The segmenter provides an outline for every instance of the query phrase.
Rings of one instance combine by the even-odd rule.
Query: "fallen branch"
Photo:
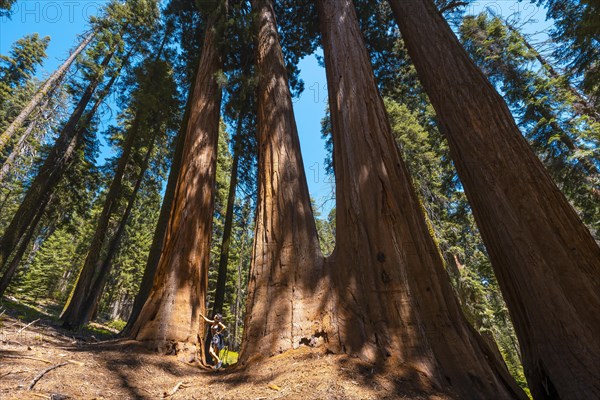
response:
[[[21,328],[16,334],[19,335],[22,331],[26,329],[30,326],[34,324],[40,320],[39,318],[35,320]]]
[[[15,344],[21,346],[25,346],[24,344],[16,340],[8,339],[4,340],[2,340],[2,343],[11,344]]]
[[[33,388],[40,379],[47,373],[55,369],[70,364],[65,362],[66,363],[57,364],[46,369],[38,374],[32,381],[28,388],[28,390],[32,390]]]
[[[167,393],[168,392],[164,392],[163,394],[163,398],[166,398],[174,395],[180,388],[184,388],[187,383],[188,382],[180,381],[182,382],[177,383],[171,391]]]
[[[26,370],[20,370],[16,371],[10,371],[1,375],[0,374],[0,379],[1,379],[9,375],[14,374],[18,374],[26,372],[29,372]]]
[[[1,358],[23,359],[28,359],[32,360],[39,361],[50,364],[52,362],[51,361],[35,357],[28,356],[24,356],[20,355],[19,356],[9,355],[0,355]]]

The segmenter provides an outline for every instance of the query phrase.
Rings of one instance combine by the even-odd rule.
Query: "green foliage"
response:
[[[113,268],[103,295],[99,308],[98,318],[109,321],[114,320],[126,321],[128,317],[140,284],[146,263],[160,209],[160,195],[155,185],[148,185],[142,190],[141,195],[137,198],[133,214],[127,223],[126,229],[118,251],[112,262]],[[113,326],[109,323],[111,327],[120,330],[118,326]]]
[[[40,38],[39,34],[35,33],[26,36],[18,41],[13,45],[9,56],[0,56],[3,64],[0,68],[0,81],[12,88],[21,86],[27,82],[33,75],[37,67],[41,65],[46,57],[46,50],[50,41],[50,37]]]
[[[13,44],[9,55],[0,55],[0,131],[3,131],[19,113],[23,106],[34,94],[38,84],[33,78],[37,67],[41,66],[46,56],[46,50],[50,40],[49,36],[42,38],[36,33],[25,36]]]
[[[225,366],[229,366],[237,363],[238,361],[239,355],[237,352],[226,349],[222,349],[219,354],[219,358],[223,361],[223,365]]]
[[[312,54],[317,48],[319,37],[319,33],[318,19],[316,11],[316,2],[308,0],[280,0],[274,2],[274,7],[277,17],[278,31],[282,48],[284,59],[288,73],[289,82],[293,96],[299,96],[304,89],[304,83],[299,77],[298,63],[305,56]]]
[[[124,91],[124,111],[118,116],[119,124],[108,129],[109,141],[116,149],[117,156],[109,161],[105,167],[109,180],[112,180],[116,163],[123,155],[123,146],[126,140],[133,136],[133,149],[127,162],[128,166],[123,182],[124,189],[121,194],[120,205],[112,217],[115,227],[122,223],[122,218],[128,203],[134,201],[133,213],[126,222],[125,231],[118,244],[118,251],[112,260],[108,260],[112,267],[108,284],[99,307],[99,318],[110,319],[119,318],[124,320],[128,318],[144,272],[160,209],[162,184],[166,177],[169,164],[166,160],[171,156],[175,132],[179,125],[179,107],[178,94],[171,63],[161,59],[161,50],[156,54],[148,57],[132,70],[126,79],[129,83]],[[144,176],[141,190],[137,197],[133,198],[133,189],[140,175]],[[111,244],[115,233],[111,232],[105,242],[105,247]],[[150,164],[145,164],[146,154],[152,149]]]
[[[112,321],[110,321],[107,325],[107,326],[117,332],[119,332],[123,330],[127,323],[127,322],[120,319],[116,319]]]
[[[82,242],[87,242],[87,238],[89,225],[80,216],[74,216],[73,220],[66,223],[45,238],[39,238],[41,245],[37,245],[39,249],[31,254],[32,261],[28,268],[22,270],[21,274],[14,279],[8,290],[15,294],[33,301],[44,299],[57,303],[64,302],[75,280],[77,272],[85,254],[81,246]]]
[[[552,19],[555,25],[551,32],[551,37],[556,43],[554,54],[562,63],[568,66],[569,77],[581,82],[581,89],[598,105],[600,100],[600,4],[597,0],[538,0],[537,3],[547,5],[547,18]]]
[[[490,19],[484,14],[465,18],[460,28],[461,38],[467,50],[488,77],[503,93],[524,134],[561,189],[579,212],[584,221],[597,236],[600,228],[600,208],[598,200],[598,188],[600,184],[600,121],[595,121],[593,115],[587,114],[589,107],[583,111],[582,99],[570,85],[565,76],[559,75],[550,64],[539,64],[540,56],[515,28],[510,29],[502,20],[496,17]]]
[[[60,299],[61,295],[61,288],[64,293],[65,286],[69,273],[71,273],[74,262],[73,256],[75,253],[77,243],[76,238],[64,230],[58,230],[46,240],[42,249],[36,255],[30,268],[19,286],[27,296],[35,300],[42,298]]]
[[[12,6],[17,1],[15,0],[0,0],[0,17],[10,16]]]

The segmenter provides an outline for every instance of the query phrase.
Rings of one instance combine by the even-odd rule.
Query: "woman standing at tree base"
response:
[[[218,313],[214,316],[214,320],[211,320],[202,314],[200,314],[207,323],[211,324],[210,331],[212,337],[209,349],[210,356],[215,360],[215,368],[218,369],[222,367],[222,361],[219,357],[220,350],[224,348],[224,338],[222,332],[227,328],[222,322],[222,315]]]

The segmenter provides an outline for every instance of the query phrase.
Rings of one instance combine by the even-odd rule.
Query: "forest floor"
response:
[[[345,356],[325,354],[322,350],[306,347],[284,353],[245,369],[229,367],[217,371],[179,360],[176,356],[160,355],[147,349],[137,342],[110,340],[116,337],[97,325],[76,334],[60,328],[55,318],[36,309],[4,299],[0,306],[0,399],[165,399],[227,399],[240,400],[295,399],[299,400],[324,399],[356,400],[381,399],[413,399],[446,400],[450,398],[429,390],[415,389],[413,380],[407,379],[398,368],[392,372],[380,371],[373,366]]]

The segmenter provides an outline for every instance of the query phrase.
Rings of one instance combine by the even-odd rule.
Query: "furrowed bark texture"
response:
[[[284,63],[271,0],[257,0],[252,3],[257,15],[258,30],[257,41],[258,105],[259,185],[255,239],[250,276],[244,336],[240,361],[243,365],[251,358],[270,355],[298,347],[302,341],[323,330],[322,325],[327,323],[327,316],[318,312],[324,286],[323,273],[323,258],[320,251],[299,144],[286,71]]]
[[[219,38],[214,25],[215,18],[211,17],[208,23],[193,92],[181,167],[162,254],[155,277],[152,291],[131,331],[131,336],[137,340],[155,342],[160,346],[167,343],[185,343],[195,345],[200,343],[204,335],[204,323],[199,313],[203,311],[208,279],[208,270],[213,212],[217,146],[221,97],[221,88],[217,85],[216,75],[222,64],[217,43]]]
[[[520,342],[525,371],[534,399],[600,399],[600,267],[600,249],[588,231],[527,144],[503,100],[469,58],[431,0],[389,0],[409,53],[446,134],[453,158],[487,248]]]
[[[520,390],[497,355],[467,322],[454,295],[438,249],[431,236],[408,172],[395,144],[383,102],[379,94],[353,5],[352,0],[320,0],[318,4],[327,73],[334,146],[334,164],[336,176],[336,249],[330,260],[334,301],[333,324],[337,330],[334,337],[330,336],[330,346],[337,345],[341,351],[375,362],[387,362],[420,371],[437,387],[466,399],[526,399],[526,395]]]

